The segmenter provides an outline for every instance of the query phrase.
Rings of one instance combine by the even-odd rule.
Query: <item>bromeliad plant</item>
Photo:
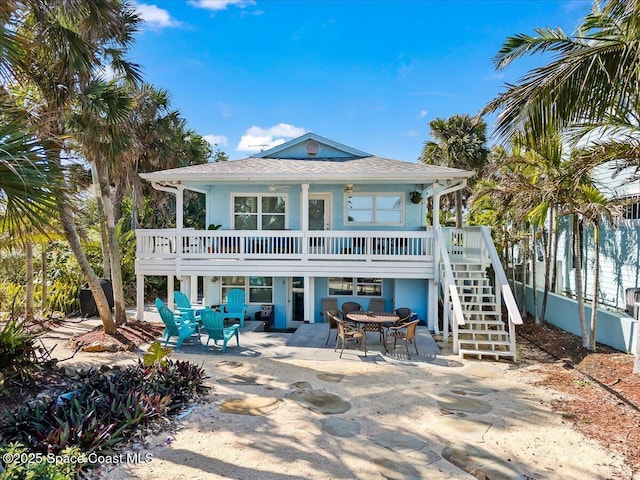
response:
[[[0,437],[5,442],[17,442],[29,448],[30,452],[59,454],[65,448],[76,448],[85,453],[111,454],[118,445],[136,435],[142,425],[155,426],[199,395],[207,392],[208,388],[204,385],[205,374],[202,368],[189,362],[166,360],[167,351],[156,351],[148,358],[153,358],[149,366],[141,362],[134,366],[106,375],[94,370],[82,375],[76,390],[52,399],[42,399],[19,407],[0,416]]]

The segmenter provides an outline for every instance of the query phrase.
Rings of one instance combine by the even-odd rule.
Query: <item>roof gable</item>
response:
[[[345,159],[349,159],[370,157],[371,154],[355,149],[310,132],[285,143],[251,156],[253,158],[303,159],[308,160],[329,161],[327,160],[337,161]]]

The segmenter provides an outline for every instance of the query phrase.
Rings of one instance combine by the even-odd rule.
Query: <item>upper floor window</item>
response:
[[[625,200],[629,202],[625,207],[623,211],[623,218],[626,220],[640,220],[640,195],[629,195]]]
[[[398,225],[403,223],[403,196],[396,194],[349,194],[346,200],[346,224],[375,224]]]
[[[233,197],[233,204],[234,230],[281,230],[285,229],[286,221],[286,195],[241,195]]]

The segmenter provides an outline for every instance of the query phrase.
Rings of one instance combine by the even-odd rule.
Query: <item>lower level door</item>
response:
[[[294,328],[304,321],[304,277],[290,277],[289,282],[289,300],[290,310],[287,319],[287,328]]]

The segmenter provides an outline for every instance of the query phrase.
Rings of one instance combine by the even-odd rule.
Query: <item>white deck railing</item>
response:
[[[494,291],[497,305],[501,306],[504,301],[508,316],[508,322],[509,336],[515,362],[515,346],[516,338],[515,325],[522,325],[522,319],[517,305],[488,227],[467,227],[463,229],[449,228],[443,229],[445,243],[449,255],[483,263],[487,266],[491,265],[494,273]],[[454,322],[454,329],[458,328]]]
[[[387,260],[404,261],[413,261],[432,257],[433,253],[434,234],[432,230],[422,231],[291,231],[212,231],[165,229],[148,230],[138,229],[136,233],[137,243],[137,258],[190,259],[224,258],[233,259],[307,259],[383,261]]]
[[[443,267],[440,272],[440,287],[442,292],[443,304],[443,339],[446,344],[448,340],[449,325],[451,325],[453,337],[453,353],[458,353],[458,326],[465,324],[464,316],[459,295],[451,265],[449,249],[452,243],[450,235],[445,235],[442,229],[438,229],[437,232],[438,245],[440,246],[440,259]]]

